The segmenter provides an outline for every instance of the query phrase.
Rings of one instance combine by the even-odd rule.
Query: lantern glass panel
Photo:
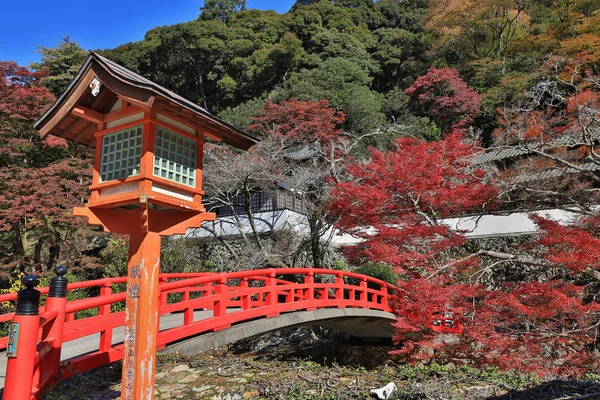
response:
[[[102,142],[102,152],[100,170],[100,181],[104,182],[118,179],[122,179],[139,174],[140,170],[140,165],[142,145],[142,127],[138,126],[104,136]]]
[[[166,179],[188,186],[195,187],[196,183],[196,161],[197,143],[181,135],[177,134],[162,127],[158,126],[156,132],[154,159],[154,175]]]

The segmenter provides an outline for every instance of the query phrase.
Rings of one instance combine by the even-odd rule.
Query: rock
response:
[[[234,345],[233,349],[234,353],[238,354],[248,352],[256,352],[267,353],[272,352],[283,346],[304,346],[311,345],[319,341],[319,338],[311,327],[302,327],[298,328],[290,328],[268,333],[240,341]]]
[[[179,378],[179,383],[189,383],[195,381],[199,378],[199,375],[195,374],[190,374],[186,376],[180,379]]]
[[[209,390],[215,387],[211,386],[201,386],[199,387],[192,387],[192,391],[197,393],[201,393]]]
[[[188,365],[182,364],[181,364],[177,366],[170,371],[172,373],[187,371],[189,369]]]

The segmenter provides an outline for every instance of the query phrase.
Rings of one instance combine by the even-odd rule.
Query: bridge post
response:
[[[314,294],[315,294],[314,279],[314,273],[311,269],[304,277],[304,284],[308,287],[304,291],[304,298],[308,303],[307,311],[317,310],[314,303],[315,299]]]
[[[267,312],[266,317],[269,318],[274,317],[279,315],[279,312],[276,311],[277,301],[278,303],[277,287],[277,283],[275,277],[276,275],[274,270],[269,270],[268,278],[266,282],[268,283],[269,291],[266,296],[266,305],[271,310]]]
[[[46,311],[54,308],[59,312],[52,324],[44,326],[44,332],[42,337],[53,338],[51,348],[47,355],[43,357],[41,366],[42,376],[48,373],[47,371],[52,371],[51,374],[55,380],[59,373],[61,352],[62,350],[63,337],[67,299],[66,298],[68,281],[64,276],[68,271],[65,266],[58,266],[54,268],[56,276],[51,279],[50,283],[49,292],[46,301]]]
[[[26,288],[18,292],[16,313],[9,327],[8,345],[6,354],[8,358],[7,362],[6,375],[3,397],[6,400],[30,400],[32,394],[33,378],[35,367],[36,351],[40,320],[39,311],[40,292],[34,289],[39,283],[38,277],[34,275],[27,275],[20,280]]]
[[[362,277],[361,279],[360,286],[360,292],[359,299],[362,307],[366,307],[367,303],[367,292],[368,286],[366,277]]]
[[[337,302],[339,308],[346,308],[343,304],[344,298],[344,281],[343,277],[342,272],[336,272],[335,277],[336,275],[336,280],[335,282],[337,287],[335,289],[336,297],[336,304]]]
[[[382,302],[383,310],[388,312],[392,310],[391,309],[389,305],[388,291],[386,286],[382,285],[381,287],[382,297]]]
[[[113,330],[111,328],[101,332],[100,336],[99,351],[106,351],[112,347],[112,336]],[[107,280],[100,289],[100,297],[104,297],[108,296],[112,294],[112,287],[110,281]],[[107,304],[99,307],[99,315],[102,316],[109,315],[111,311],[111,304]]]
[[[192,307],[189,307],[185,308],[183,313],[184,321],[184,325],[189,325],[193,323],[194,315],[194,310]],[[182,302],[188,302],[190,299],[190,290],[186,289],[182,295]]]
[[[244,293],[241,297],[242,310],[250,310],[251,308],[251,296],[248,292],[247,290],[244,290],[245,294]],[[241,279],[240,286],[241,289],[248,289],[249,285],[248,279],[249,278],[245,277]]]
[[[159,309],[157,323],[157,336],[160,331],[160,314],[161,316],[160,308],[165,307],[168,303],[168,294],[164,293],[159,289],[158,300],[158,307]],[[164,277],[160,276],[159,277],[159,285],[168,281],[168,279]]]
[[[229,328],[232,325],[228,322],[227,313],[228,291],[226,284],[226,277],[223,276],[214,287],[214,293],[217,297],[214,306],[213,316],[223,321],[222,325],[221,325],[213,329],[217,331]]]

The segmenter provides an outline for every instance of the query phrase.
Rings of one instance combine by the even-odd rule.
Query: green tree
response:
[[[385,91],[396,85],[400,85],[406,87],[412,83],[415,79],[425,71],[425,65],[420,56],[425,53],[428,47],[425,43],[423,36],[403,29],[391,28],[381,28],[372,32],[377,39],[377,43],[372,54],[373,59],[379,63],[379,69],[376,75],[375,87],[380,91]]]
[[[367,71],[354,62],[343,58],[331,58],[326,60],[316,69],[302,71],[286,85],[284,89],[276,93],[275,97],[282,99],[293,97],[300,100],[308,100],[327,99],[334,108],[345,112],[346,118],[344,126],[347,131],[356,134],[366,133],[385,123],[385,117],[381,110],[384,100],[383,96],[371,90],[369,86],[372,80]]]
[[[308,51],[319,56],[323,61],[332,58],[342,58],[349,61],[353,61],[368,72],[373,72],[378,70],[377,64],[372,61],[363,43],[351,35],[347,33],[330,30],[322,30],[311,38],[308,45]]]
[[[205,0],[204,5],[200,8],[201,12],[198,19],[205,20],[218,20],[227,23],[235,13],[246,9],[246,0]]]
[[[378,27],[403,29],[416,33],[423,31],[423,21],[428,12],[429,0],[415,0],[409,1],[387,0],[379,0],[373,5],[380,15]]]
[[[58,97],[64,92],[69,84],[76,74],[87,57],[87,52],[68,36],[65,36],[57,46],[53,47],[47,47],[39,46],[37,52],[41,54],[41,61],[38,63],[32,63],[31,67],[36,70],[47,69],[47,76],[41,79],[41,84],[47,88],[54,96]]]

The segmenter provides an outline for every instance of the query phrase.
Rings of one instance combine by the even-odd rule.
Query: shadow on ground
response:
[[[500,396],[489,397],[488,400],[548,400],[571,399],[585,400],[592,399],[600,399],[600,382],[590,382],[574,380],[552,380],[554,381],[545,382],[537,386],[526,389],[509,391],[509,392]]]

